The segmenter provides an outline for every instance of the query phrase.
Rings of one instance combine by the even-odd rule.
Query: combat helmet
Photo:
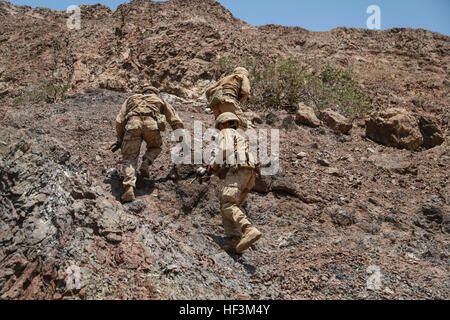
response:
[[[217,118],[215,124],[216,128],[219,129],[219,125],[222,124],[233,121],[236,122],[238,127],[241,125],[239,118],[233,113],[229,112],[227,112],[220,114]]]
[[[248,70],[242,67],[239,67],[235,68],[233,72],[238,74],[242,74],[248,77],[249,75],[249,74]]]

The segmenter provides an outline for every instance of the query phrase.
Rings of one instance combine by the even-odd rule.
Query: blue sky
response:
[[[218,0],[222,5],[228,9],[237,17],[253,25],[278,24],[289,26],[299,26],[312,31],[326,31],[339,26],[367,28],[366,22],[370,15],[365,12],[370,5],[378,5],[381,10],[381,29],[387,29],[395,27],[407,27],[427,29],[450,35],[450,0],[322,0]],[[115,9],[119,4],[129,2],[125,0],[13,0],[9,2],[21,5],[28,5],[33,7],[40,6],[60,10],[64,10],[70,5],[101,3]]]

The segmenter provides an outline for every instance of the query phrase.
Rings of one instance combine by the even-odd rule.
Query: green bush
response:
[[[215,72],[217,77],[230,72],[237,66],[243,66],[249,69],[252,92],[248,102],[251,109],[258,110],[267,110],[282,109],[290,111],[296,110],[298,102],[302,101],[319,111],[330,108],[352,119],[363,117],[370,108],[370,103],[367,95],[361,90],[353,79],[351,70],[347,69],[343,70],[330,65],[324,66],[319,75],[308,74],[295,59],[291,58],[286,60],[268,61],[257,60],[252,57],[248,57],[240,60],[225,56],[217,59],[215,63]]]
[[[48,83],[44,83],[43,87],[42,87],[46,97],[46,102],[52,103],[60,101],[63,101],[67,99],[67,92],[70,86],[66,84],[59,84],[51,82],[46,82]]]
[[[44,81],[35,87],[22,93],[19,97],[15,98],[14,101],[16,104],[29,103],[37,103],[42,102],[53,103],[66,100],[68,96],[67,97],[67,92],[70,86],[66,84],[65,85],[57,83],[53,81]]]
[[[361,90],[352,78],[351,70],[348,69],[344,70],[338,69],[330,65],[326,65],[321,71],[319,77],[311,77],[304,88],[305,93],[303,102],[312,104],[319,110],[330,108],[352,119],[363,117],[369,110],[371,106],[367,94]]]
[[[301,95],[301,89],[305,82],[305,78],[306,74],[294,60],[290,59],[278,62],[270,63],[251,68],[250,79],[252,86],[252,95],[249,104],[256,108],[271,109],[293,109],[297,105]]]

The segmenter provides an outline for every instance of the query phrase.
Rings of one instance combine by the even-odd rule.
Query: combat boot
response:
[[[126,190],[124,194],[123,194],[121,198],[123,203],[130,202],[131,202],[135,200],[134,189],[132,186],[128,186]]]
[[[150,161],[146,158],[144,158],[140,167],[139,172],[141,176],[142,177],[148,179],[150,176],[149,170],[149,166],[151,165]]]
[[[232,237],[230,240],[230,242],[224,246],[224,250],[229,253],[231,253],[236,250],[236,247],[240,241],[240,237]]]
[[[236,248],[236,252],[239,254],[246,250],[253,244],[257,241],[259,240],[262,235],[260,231],[254,227],[252,226],[247,226],[245,230],[244,234],[241,240],[237,245]]]

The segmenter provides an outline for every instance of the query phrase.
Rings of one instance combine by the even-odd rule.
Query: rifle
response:
[[[202,184],[204,180],[206,180],[211,177],[210,176],[209,174],[208,176],[209,170],[210,172],[209,167],[205,167],[205,166],[198,168],[196,172],[196,177],[191,181],[186,184],[188,186],[192,186],[192,185],[195,181],[199,180],[199,183]]]
[[[208,180],[212,175],[213,173],[211,169],[211,165],[210,165],[214,160],[215,159],[215,155],[214,154],[208,159],[207,164],[205,164],[196,170],[196,177],[191,181],[186,184],[188,186],[192,186],[192,185],[195,181],[199,180],[200,184],[202,184],[204,180]]]
[[[112,145],[107,147],[106,150],[110,150],[114,153],[121,148],[121,143],[117,142]]]

